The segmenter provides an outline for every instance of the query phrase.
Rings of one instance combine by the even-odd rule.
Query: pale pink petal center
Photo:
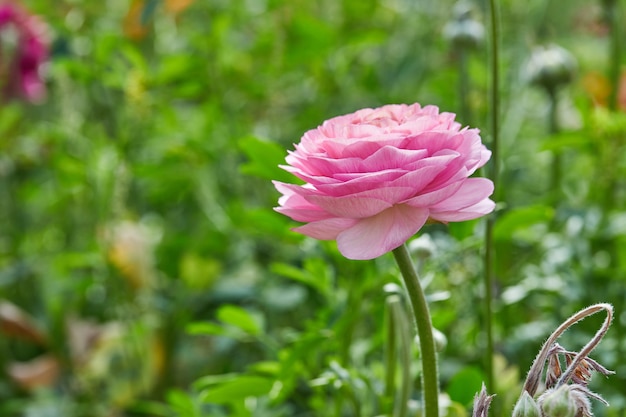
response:
[[[418,231],[424,225],[428,218],[428,210],[423,208],[415,208],[403,205],[397,205],[374,216],[361,220],[353,226],[342,232],[337,237],[338,249],[346,258],[361,260],[375,258],[400,246]]]

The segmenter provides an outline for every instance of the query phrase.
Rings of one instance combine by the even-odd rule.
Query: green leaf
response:
[[[305,262],[304,269],[283,263],[275,263],[271,264],[270,269],[273,273],[309,286],[323,294],[327,294],[329,290],[330,280],[325,264],[320,266],[319,263],[320,260],[310,259]]]
[[[217,313],[217,318],[224,323],[229,324],[240,329],[249,334],[254,335],[259,335],[262,331],[261,327],[252,315],[244,309],[240,307],[232,305],[225,305],[220,308]]]
[[[22,114],[19,107],[15,105],[9,103],[3,105],[3,110],[0,114],[0,132],[4,137],[8,131],[17,127],[22,116]],[[7,140],[3,140],[0,146],[6,145]]]
[[[138,400],[128,407],[128,412],[142,416],[161,417],[173,417],[175,414],[171,407],[156,401],[150,401]],[[194,414],[185,414],[185,416],[191,416]],[[174,400],[175,403],[178,400]]]
[[[577,132],[561,132],[545,139],[542,143],[540,149],[549,151],[558,152],[568,148],[583,149],[583,150],[592,144],[588,135]]]
[[[278,375],[281,369],[281,365],[280,362],[272,361],[259,361],[249,366],[248,369],[256,374],[262,374],[270,376]]]
[[[269,180],[277,180],[285,182],[294,182],[294,176],[279,168],[279,164],[285,164],[286,150],[277,144],[272,142],[266,141],[253,137],[247,137],[239,140],[239,147],[249,160],[248,162],[241,165],[240,169],[243,174],[254,176]]]
[[[274,211],[266,207],[258,209],[248,209],[242,212],[241,216],[245,216],[245,221],[244,225],[249,232],[254,235],[271,236],[279,237],[285,240],[301,240],[302,235],[297,234],[289,230],[290,219],[285,216]]]
[[[208,389],[201,394],[201,401],[209,403],[225,404],[242,401],[249,397],[256,397],[266,395],[270,392],[274,383],[273,379],[257,376],[243,375],[232,379],[214,387]]]
[[[196,406],[192,398],[188,394],[183,391],[178,389],[174,389],[167,393],[167,401],[169,404],[178,414],[188,416],[192,416],[196,415]]]
[[[193,382],[193,389],[196,391],[200,391],[208,389],[214,385],[219,385],[237,378],[242,374],[234,373],[225,373],[227,374],[209,375],[200,378]]]
[[[183,282],[190,288],[196,290],[206,290],[213,286],[221,272],[222,266],[221,262],[215,259],[210,258],[206,258],[194,253],[189,252],[184,254],[180,262],[179,274]]]
[[[477,219],[475,220],[449,223],[448,228],[449,232],[451,236],[452,236],[459,241],[461,241],[473,235],[474,230],[479,220]]]
[[[555,215],[555,211],[553,207],[541,205],[536,205],[512,209],[497,220],[494,227],[494,239],[497,241],[511,240],[518,231],[526,230],[531,226],[535,224],[551,221]]]
[[[464,368],[455,375],[451,379],[446,390],[452,401],[465,405],[467,405],[471,403],[476,393],[480,391],[484,378],[484,376],[480,370],[474,367],[469,366]]]
[[[187,333],[194,335],[227,335],[228,333],[224,327],[218,324],[210,322],[194,322],[187,324],[186,329]]]

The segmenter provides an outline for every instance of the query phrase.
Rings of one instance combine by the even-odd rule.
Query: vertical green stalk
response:
[[[438,403],[439,387],[438,380],[437,359],[434,339],[431,318],[424,292],[421,286],[418,275],[409,254],[406,244],[403,245],[393,250],[393,254],[398,265],[407,290],[419,338],[420,348],[420,354],[422,366],[422,377],[423,417],[438,417]]]
[[[408,414],[408,405],[411,389],[410,372],[412,339],[408,319],[405,311],[402,305],[399,303],[395,306],[394,311],[399,330],[400,363],[402,367],[401,376],[401,384],[399,394],[396,398],[394,409],[394,417],[406,417]]]
[[[469,102],[469,85],[468,62],[468,54],[465,48],[458,48],[459,58],[459,87],[460,109],[459,119],[465,124],[471,124],[471,118]]]
[[[492,215],[487,219],[486,232],[485,269],[484,282],[485,290],[484,299],[484,314],[486,346],[485,361],[485,365],[486,387],[488,392],[494,392],[493,351],[494,353],[493,332],[493,322],[492,318],[493,312],[492,300],[493,296],[492,291],[495,273],[494,258],[495,247],[494,249],[493,234],[494,219]]]
[[[605,14],[609,28],[610,36],[610,51],[609,74],[610,83],[611,87],[608,106],[611,111],[615,111],[617,107],[620,77],[621,53],[620,37],[619,12],[619,1],[615,0],[605,2]]]
[[[385,356],[384,360],[385,366],[385,383],[384,396],[386,404],[383,411],[387,413],[391,407],[387,407],[387,404],[391,404],[395,394],[396,386],[395,386],[397,366],[396,367],[397,357],[396,337],[397,331],[395,321],[395,316],[392,310],[394,305],[398,301],[398,296],[394,294],[388,297],[386,301],[385,322],[386,331],[385,346],[384,352]]]
[[[554,149],[553,154],[551,180],[550,188],[551,194],[551,199],[555,203],[559,202],[560,194],[560,190],[562,167],[562,161],[561,150],[557,149]],[[549,89],[548,93],[549,99],[549,122],[548,126],[549,134],[552,135],[557,134],[559,130],[557,117],[558,99],[555,89]]]
[[[491,176],[495,189],[494,199],[498,202],[498,180],[500,159],[499,154],[499,115],[500,111],[499,90],[499,50],[498,45],[499,29],[497,0],[489,0],[491,57],[490,64],[491,77],[490,94],[490,123],[492,139],[490,148],[492,152],[492,169]],[[493,356],[494,352],[493,333],[493,321],[492,290],[495,279],[495,267],[494,263],[495,249],[493,238],[493,230],[495,219],[492,214],[487,220],[486,232],[485,269],[484,281],[485,291],[485,305],[486,354],[485,362],[486,378],[486,384],[488,392],[494,392]]]
[[[605,15],[609,25],[610,40],[609,73],[610,84],[611,86],[608,107],[611,112],[618,111],[618,97],[620,88],[621,68],[621,56],[622,50],[621,41],[622,35],[620,31],[621,27],[619,23],[622,16],[622,12],[619,0],[605,0]],[[609,172],[604,199],[605,214],[614,208],[617,183],[615,168],[612,168]],[[618,145],[615,137],[611,137],[610,140],[606,141],[605,147],[610,147],[609,151],[611,156],[608,160],[614,160],[616,156],[620,154]],[[615,252],[617,243],[614,240],[610,247],[611,259],[618,259]],[[616,349],[616,353],[618,357],[622,357],[623,351],[623,343],[618,343]],[[617,340],[622,340],[621,335],[624,326],[617,326]]]
[[[406,417],[408,414],[408,404],[411,388],[410,376],[411,352],[412,339],[408,316],[403,306],[400,298],[396,293],[387,297],[386,303],[387,309],[387,338],[385,364],[386,369],[385,388],[385,398],[393,401],[393,417]],[[398,362],[400,363],[402,373],[400,386],[396,387],[396,374]],[[400,354],[398,359],[398,349]],[[389,412],[386,408],[385,412]]]

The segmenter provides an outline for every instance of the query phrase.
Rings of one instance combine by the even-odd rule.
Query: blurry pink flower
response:
[[[48,59],[49,41],[46,32],[46,25],[36,16],[32,16],[13,2],[0,3],[0,75],[3,95],[10,97],[21,97],[32,102],[40,102],[45,96],[45,85],[40,74],[41,65]]]
[[[482,143],[477,129],[461,128],[453,113],[439,113],[437,106],[407,105],[388,105],[375,109],[364,109],[351,114],[332,118],[316,129],[307,132],[286,159],[288,166],[280,166],[306,182],[303,186],[274,181],[277,190],[283,194],[276,210],[296,221],[309,223],[293,230],[320,240],[336,240],[341,253],[349,259],[373,259],[400,246],[421,229],[428,220],[441,222],[460,221],[475,219],[491,212],[495,204],[489,198],[493,191],[493,182],[484,178],[468,178],[487,162],[491,154]]]

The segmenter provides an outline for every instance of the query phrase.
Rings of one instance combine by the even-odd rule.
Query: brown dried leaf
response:
[[[59,361],[53,356],[49,354],[45,354],[26,362],[12,362],[7,365],[7,373],[12,380],[23,389],[30,390],[41,387],[50,387],[55,383],[58,377],[60,369]]]
[[[123,23],[123,30],[125,35],[132,40],[141,40],[148,34],[149,28],[142,23],[141,18],[145,6],[143,0],[133,0],[125,17]]]
[[[187,8],[192,4],[194,0],[166,0],[165,3],[165,7],[167,11],[173,14],[177,14],[183,11]]]
[[[0,331],[9,337],[13,337],[34,342],[41,345],[45,345],[47,341],[46,335],[38,329],[33,318],[27,313],[9,301],[4,300],[0,300]]]

